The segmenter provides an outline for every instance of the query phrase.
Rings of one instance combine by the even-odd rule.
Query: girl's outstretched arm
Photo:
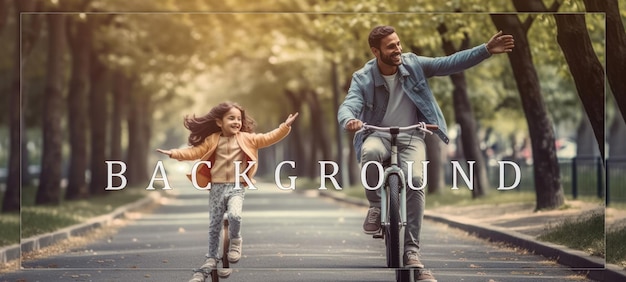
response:
[[[286,120],[285,123],[287,126],[291,126],[291,124],[295,121],[296,117],[300,114],[297,112],[293,114],[289,114],[289,115]]]
[[[265,133],[257,134],[253,134],[254,146],[258,148],[262,148],[267,147],[279,141],[288,135],[291,129],[291,126],[299,114],[298,112],[294,113],[295,114],[290,114],[284,122],[277,128],[269,132]]]
[[[167,155],[171,158],[182,161],[183,160],[196,160],[201,158],[208,150],[207,146],[208,146],[206,141],[197,146],[193,146],[182,149],[172,149],[168,150],[158,149],[156,151],[163,154]]]
[[[171,151],[169,150],[157,149],[156,151],[163,154],[170,156],[171,156]]]

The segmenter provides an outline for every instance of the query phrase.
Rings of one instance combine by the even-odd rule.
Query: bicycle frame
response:
[[[401,257],[403,247],[401,241],[403,231],[407,224],[407,209],[406,205],[407,191],[407,185],[404,173],[399,165],[399,160],[397,138],[401,131],[420,130],[426,133],[433,134],[429,129],[437,129],[438,125],[428,125],[422,122],[415,125],[404,127],[380,127],[363,124],[363,126],[357,133],[364,130],[372,130],[384,132],[388,132],[391,136],[390,145],[390,164],[384,169],[383,180],[383,186],[380,191],[381,195],[381,232],[374,235],[374,238],[384,238],[387,251],[387,266],[396,268],[396,277],[398,281],[405,281],[407,277],[405,272],[400,270],[403,266]]]
[[[396,174],[399,176],[400,182],[400,204],[401,208],[400,212],[401,226],[406,226],[407,222],[406,207],[406,180],[403,172],[399,165],[398,154],[397,137],[401,131],[419,130],[429,134],[433,134],[432,130],[438,129],[437,125],[426,124],[422,122],[417,124],[405,127],[381,127],[370,125],[364,123],[362,128],[358,132],[366,130],[373,130],[383,132],[389,132],[391,136],[391,147],[390,154],[391,152],[390,164],[385,168],[383,178],[384,187],[381,190],[381,199],[388,199],[387,193],[387,186],[389,175]],[[387,222],[388,215],[387,214],[387,200],[381,202],[381,226],[389,226],[390,222]]]
[[[399,176],[400,182],[400,214],[401,226],[406,226],[407,222],[406,209],[406,181],[402,170],[399,165],[398,155],[397,136],[400,132],[399,128],[390,128],[391,140],[391,162],[385,169],[383,182],[384,184],[388,183],[389,175],[396,174]],[[387,227],[392,223],[387,222],[388,217],[387,212],[387,200],[381,201],[381,225]],[[387,194],[388,186],[383,184],[381,191],[381,199],[388,199]]]

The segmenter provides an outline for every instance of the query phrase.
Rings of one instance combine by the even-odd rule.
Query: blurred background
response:
[[[498,30],[515,36],[516,47],[512,54],[494,56],[472,69],[449,77],[433,78],[428,81],[446,116],[451,140],[449,146],[432,137],[428,141],[430,193],[445,193],[451,186],[451,160],[476,160],[472,197],[477,198],[498,187],[498,160],[514,160],[522,169],[522,182],[517,190],[537,191],[537,209],[559,207],[565,195],[589,195],[610,203],[626,201],[623,189],[612,188],[623,183],[626,149],[622,144],[626,134],[623,101],[624,87],[612,74],[611,62],[624,61],[624,52],[609,52],[620,45],[609,38],[624,38],[610,27],[616,17],[621,25],[626,13],[581,13],[601,9],[586,1],[500,1],[488,4],[481,1],[271,1],[262,5],[245,1],[129,1],[28,0],[1,2],[0,36],[4,52],[0,53],[0,88],[4,94],[0,96],[0,188],[3,212],[20,210],[20,187],[32,187],[35,204],[58,204],[64,199],[84,199],[104,194],[107,181],[105,160],[122,160],[128,165],[126,176],[130,185],[145,187],[158,160],[164,160],[169,177],[180,177],[190,170],[192,163],[171,161],[154,149],[186,147],[188,132],[183,126],[184,115],[203,115],[219,102],[232,101],[241,104],[258,123],[257,132],[270,131],[294,111],[301,114],[287,139],[261,152],[258,177],[272,179],[276,164],[284,160],[295,160],[297,167],[283,175],[297,175],[299,180],[319,178],[319,160],[330,160],[340,164],[339,183],[344,187],[359,185],[359,168],[351,146],[352,136],[337,127],[336,112],[347,91],[352,73],[373,57],[366,41],[372,27],[383,24],[395,26],[405,51],[427,56],[442,56],[487,42]]]

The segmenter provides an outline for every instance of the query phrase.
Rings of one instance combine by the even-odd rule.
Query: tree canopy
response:
[[[517,13],[515,1],[408,1],[333,1],[279,0],[264,4],[239,0],[217,1],[147,1],[96,0],[88,1],[62,0],[54,1],[28,0],[39,8],[28,8],[39,12],[23,14],[22,21],[36,24],[24,26],[22,32],[40,40],[24,45],[33,48],[22,68],[25,105],[21,114],[27,130],[43,131],[42,108],[46,82],[50,75],[45,68],[51,46],[46,43],[52,33],[47,23],[36,19],[49,16],[46,12],[67,11],[67,31],[71,33],[79,24],[90,23],[91,76],[90,89],[100,88],[99,95],[105,96],[102,122],[110,132],[107,136],[107,153],[120,145],[127,154],[123,158],[140,162],[138,179],[146,179],[151,166],[146,164],[157,159],[150,149],[165,146],[175,147],[184,145],[187,133],[181,124],[185,115],[202,115],[217,103],[228,99],[242,104],[259,122],[258,131],[273,129],[289,112],[300,111],[302,115],[294,129],[294,138],[281,150],[304,163],[313,163],[322,158],[339,158],[349,143],[347,135],[336,127],[336,103],[344,98],[352,73],[373,57],[367,44],[367,36],[372,27],[383,24],[396,27],[405,51],[427,56],[443,56],[442,38],[458,44],[467,36],[470,47],[484,43],[498,31],[490,16],[495,13],[512,13],[527,27],[527,43],[539,81],[538,87],[558,137],[574,137],[576,124],[587,117],[582,107],[573,78],[557,41],[557,26],[554,13],[585,12],[583,0],[543,1],[545,7],[557,9],[543,13]],[[491,143],[500,143],[500,157],[513,154],[514,147],[529,137],[526,119],[514,73],[506,56],[496,56],[465,72],[467,92],[481,136],[491,135],[491,140],[483,140],[482,151]],[[0,74],[13,74],[17,41],[18,12],[22,8],[9,6],[6,14],[0,14],[0,37],[11,48],[0,55]],[[605,63],[604,15],[597,13],[585,14],[585,24],[599,62]],[[443,110],[450,128],[454,128],[453,84],[447,79],[432,78],[429,82]],[[59,80],[62,99],[68,99],[71,64],[67,64]],[[69,48],[56,54],[61,64],[77,57],[75,49]],[[14,94],[11,75],[1,75],[0,88]],[[67,162],[70,150],[68,137],[63,134],[63,162]],[[10,103],[3,101],[12,95],[2,95],[1,112],[9,112]],[[0,118],[0,126],[8,128],[14,123],[6,115]],[[61,131],[69,129],[68,116],[63,115]],[[305,144],[313,152],[301,152],[297,148]],[[8,160],[7,149],[0,152],[0,160]],[[437,28],[444,23],[448,31],[441,35]],[[98,77],[95,67],[107,75]],[[69,111],[69,105],[63,104],[61,111]],[[343,140],[343,145],[333,140]]]

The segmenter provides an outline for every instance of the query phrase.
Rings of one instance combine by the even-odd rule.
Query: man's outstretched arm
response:
[[[448,56],[431,58],[429,57],[417,56],[419,63],[426,77],[439,76],[444,76],[463,71],[478,64],[492,55],[502,53],[511,52],[514,45],[513,35],[503,35],[501,30],[499,32],[492,36],[488,42],[475,47],[457,52]]]
[[[485,44],[487,49],[490,54],[498,54],[502,53],[511,52],[514,47],[514,39],[512,35],[506,35],[502,34],[502,31],[500,31],[493,36],[492,36],[490,40]]]

